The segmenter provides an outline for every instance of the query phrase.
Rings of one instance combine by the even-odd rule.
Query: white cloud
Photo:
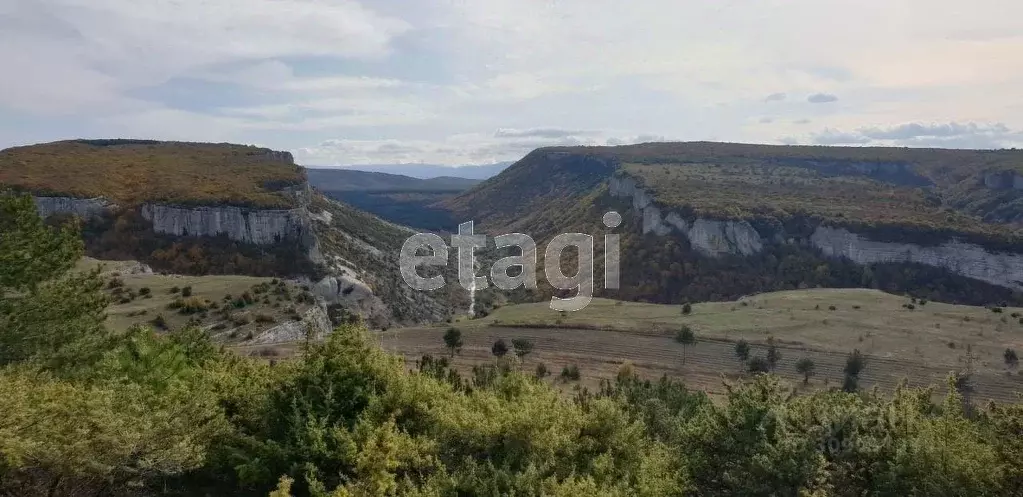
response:
[[[300,150],[315,161],[421,161],[455,163],[511,159],[532,147],[554,142],[608,144],[650,133],[682,139],[775,142],[780,135],[803,143],[1011,144],[1023,126],[1023,65],[1014,62],[1023,49],[1023,2],[977,0],[966,9],[959,0],[906,0],[895,2],[788,0],[695,2],[671,0],[558,0],[554,1],[488,0],[440,2],[405,0],[10,0],[0,3],[0,67],[17,76],[0,78],[0,120],[26,115],[56,123],[32,132],[40,140],[85,136],[125,133],[157,138],[269,140],[272,147]],[[943,128],[896,128],[899,123],[972,123],[1003,123],[1007,131],[983,128],[941,135]],[[324,146],[326,137],[347,138]]]
[[[502,130],[489,134],[461,134],[444,137],[438,140],[364,140],[330,139],[312,147],[304,147],[295,151],[297,161],[304,164],[317,165],[340,165],[422,163],[450,165],[485,164],[518,159],[536,148],[551,146],[603,145],[616,145],[665,140],[663,136],[642,135],[634,136],[615,136],[606,132],[561,130],[549,128],[533,130]]]
[[[784,139],[795,142],[828,145],[879,145],[956,148],[1005,148],[1023,144],[1023,132],[1011,129],[1003,123],[951,123],[909,123],[893,126],[880,126],[863,127],[849,131],[845,131],[827,128],[820,132],[812,133],[803,139],[788,136]]]

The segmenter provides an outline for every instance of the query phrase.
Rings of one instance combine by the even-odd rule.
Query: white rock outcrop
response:
[[[309,215],[305,208],[286,210],[269,210],[214,206],[190,208],[158,204],[144,204],[141,209],[142,217],[152,223],[154,232],[179,236],[214,236],[225,235],[232,240],[263,245],[278,243],[286,239],[302,239],[309,231]]]
[[[841,228],[819,225],[810,237],[809,243],[827,256],[845,258],[862,265],[881,263],[917,263],[946,269],[953,273],[1012,289],[1023,290],[1023,254],[990,251],[980,246],[953,239],[937,246],[923,246],[915,244],[875,241]],[[765,239],[749,222],[697,219],[690,223],[674,212],[663,213],[649,193],[641,188],[635,179],[622,175],[616,175],[610,180],[609,191],[613,196],[631,199],[632,206],[641,217],[643,232],[664,236],[676,231],[685,236],[694,248],[705,255],[716,256],[725,254],[751,255],[763,250]]]
[[[873,241],[842,228],[818,226],[811,237],[812,244],[828,256],[847,258],[859,264],[890,263],[909,262],[944,268],[954,273],[1008,288],[1023,289],[1023,255],[1012,253],[995,253],[973,244],[952,240],[937,246],[922,246],[911,244]]]
[[[634,209],[642,216],[643,233],[652,233],[662,236],[675,232],[683,234],[694,248],[705,255],[716,256],[726,254],[751,255],[763,250],[763,240],[759,233],[746,221],[727,221],[699,218],[690,223],[674,212],[662,213],[661,208],[654,204],[652,196],[638,185],[632,177],[615,175],[610,181],[609,190],[612,196],[630,198]]]
[[[332,327],[325,310],[321,306],[317,305],[307,310],[299,321],[289,321],[265,330],[248,342],[252,344],[264,344],[283,343],[301,341],[309,337],[315,340],[323,337],[332,331]]]

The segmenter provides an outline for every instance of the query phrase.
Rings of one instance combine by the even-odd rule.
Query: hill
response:
[[[376,215],[393,222],[423,230],[438,231],[454,231],[457,224],[447,211],[432,206],[478,184],[481,180],[445,176],[426,179],[394,174],[340,169],[308,169],[309,183],[325,195]]]
[[[423,179],[448,176],[471,179],[482,180],[492,177],[508,167],[513,162],[499,162],[491,164],[450,166],[434,164],[407,163],[403,164],[364,164],[339,167],[345,169],[403,175]],[[327,166],[310,166],[310,168],[324,168]]]
[[[304,170],[294,164],[290,153],[243,145],[114,139],[110,140],[74,140],[11,148],[0,151],[0,183],[39,195],[81,198],[104,197],[116,203],[132,205],[148,202],[194,205],[227,205],[264,208],[293,208],[298,202],[289,190],[305,183]]]
[[[371,327],[441,320],[449,314],[449,304],[424,293],[411,294],[394,283],[400,245],[412,231],[323,196],[309,186],[305,169],[294,164],[290,153],[242,145],[111,139],[107,140],[75,140],[8,149],[0,152],[0,190],[7,188],[32,194],[39,214],[55,225],[79,218],[87,255],[100,260],[141,261],[157,272],[176,277],[242,277],[286,279],[295,285],[304,286],[325,306],[336,305],[363,317]],[[456,303],[465,296],[451,295]]]
[[[655,143],[616,147],[560,147],[535,150],[499,175],[442,204],[458,219],[471,219],[489,233],[525,232],[542,242],[562,232],[603,233],[602,214],[613,209],[625,214],[622,243],[622,289],[606,295],[659,302],[731,299],[750,293],[808,287],[868,287],[974,304],[1016,299],[1023,286],[1020,221],[1023,217],[1023,152],[855,147],[799,147],[697,142],[693,143]]]
[[[446,176],[423,179],[397,174],[363,171],[344,169],[308,168],[307,173],[310,185],[323,191],[341,192],[356,191],[366,192],[377,191],[393,192],[398,191],[427,192],[460,192],[478,184],[480,180]]]

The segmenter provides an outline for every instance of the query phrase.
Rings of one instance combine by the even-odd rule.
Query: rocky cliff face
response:
[[[1017,289],[1023,289],[1023,255],[1010,253],[992,253],[977,245],[951,240],[941,245],[924,247],[916,245],[873,241],[842,228],[833,228],[818,226],[811,237],[811,243],[826,255],[837,257],[844,257],[861,264],[909,262],[944,268],[955,273],[1001,286]]]
[[[1023,254],[991,252],[977,245],[950,240],[938,246],[934,246],[874,241],[845,229],[819,225],[814,231],[807,242],[829,257],[843,257],[863,265],[878,263],[918,263],[946,269],[953,273],[1009,288],[1023,290]],[[747,222],[703,219],[687,221],[678,214],[657,206],[650,195],[632,178],[621,174],[612,178],[609,185],[611,195],[630,200],[636,215],[641,216],[643,232],[663,236],[674,232],[682,234],[697,251],[712,257],[728,254],[739,255],[751,255],[761,251],[768,240]]]
[[[235,207],[178,207],[160,204],[146,204],[141,207],[142,217],[153,223],[153,229],[158,233],[179,236],[214,236],[225,235],[232,240],[255,244],[269,244],[278,243],[286,239],[302,239],[309,231],[309,215],[304,207],[290,210],[272,210],[250,209]]]
[[[38,197],[34,197],[37,210],[41,218],[46,218],[55,214],[70,214],[78,216],[84,219],[89,219],[103,215],[107,210],[113,207],[111,203],[102,197],[85,199],[66,197]]]
[[[612,195],[618,197],[631,198],[633,208],[642,216],[644,233],[654,233],[662,236],[674,232],[682,233],[694,248],[705,255],[716,256],[727,254],[750,255],[757,253],[763,248],[763,241],[760,235],[747,221],[725,221],[709,219],[696,219],[690,223],[674,212],[664,213],[661,208],[654,204],[652,196],[640,187],[634,179],[627,176],[613,176],[610,182],[609,189]]]

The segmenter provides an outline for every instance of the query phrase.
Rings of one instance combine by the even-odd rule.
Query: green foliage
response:
[[[559,376],[561,380],[566,382],[571,381],[577,381],[581,378],[581,374],[577,365],[572,364],[564,366]]]
[[[773,336],[769,336],[767,342],[768,340],[768,348],[766,356],[766,360],[770,370],[774,370],[781,358],[781,353],[775,343]]]
[[[747,371],[752,374],[760,374],[769,372],[772,368],[770,362],[762,356],[757,355],[749,359],[747,366]]]
[[[847,357],[846,364],[843,371],[847,376],[858,377],[866,365],[866,359],[860,351],[856,349]]]
[[[452,356],[462,348],[463,344],[462,332],[458,329],[453,327],[448,328],[443,336],[443,340],[446,346],[449,350]]]
[[[683,358],[682,363],[685,364],[688,347],[695,344],[697,340],[694,332],[688,325],[683,325],[675,336],[675,341],[683,346]]]
[[[46,226],[38,216],[31,197],[0,194],[0,365],[30,361],[54,370],[86,365],[95,360],[102,344],[108,337],[102,325],[107,299],[102,292],[103,283],[98,270],[82,273],[69,271],[82,253],[82,245],[73,227],[69,226],[57,230]]]
[[[749,359],[750,351],[750,346],[748,342],[744,339],[740,339],[736,344],[734,349],[736,357],[742,362],[745,363]]]
[[[504,357],[509,351],[509,347],[503,339],[497,339],[492,346],[491,352],[495,357],[500,358]]]
[[[532,352],[534,348],[534,344],[531,340],[523,338],[517,338],[512,340],[512,345],[515,353],[519,358],[523,358],[527,355]]]
[[[687,315],[691,314],[692,310],[692,306],[690,303],[686,302],[687,303],[684,303],[682,307],[682,311],[681,311],[683,315]]]
[[[804,376],[804,384],[808,383],[809,379],[815,372],[816,367],[814,361],[809,358],[805,357],[798,360],[795,365],[796,371]]]

